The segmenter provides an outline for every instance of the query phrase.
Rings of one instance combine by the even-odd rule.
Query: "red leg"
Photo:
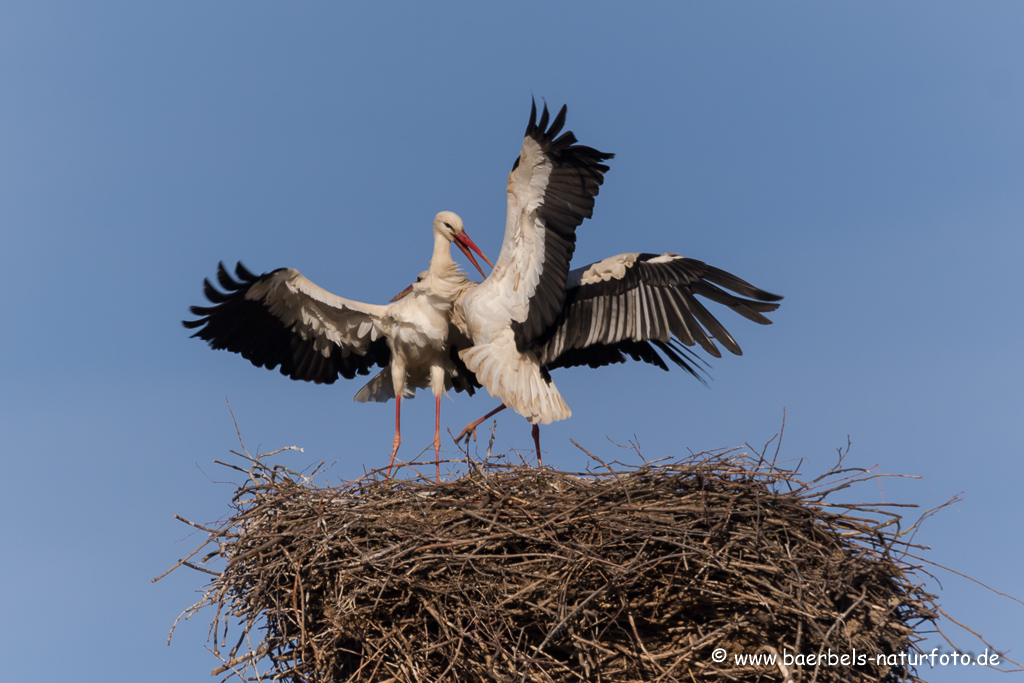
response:
[[[435,434],[434,439],[435,460],[436,470],[436,479],[437,483],[440,483],[439,455],[440,439],[440,415],[441,397],[439,394],[436,398]]]
[[[389,465],[386,477],[390,478],[393,464],[401,442],[400,429],[400,415],[401,395],[396,395],[396,425],[395,436],[393,442],[393,450],[389,464]]]
[[[539,424],[534,424],[532,428],[532,434],[535,445],[538,463],[538,467],[543,467],[540,445],[539,440]]]
[[[503,404],[497,408],[485,415],[481,418],[473,422],[469,423],[455,439],[456,443],[460,442],[464,436],[468,442],[470,435],[475,442],[476,438],[476,428],[482,423],[508,407]]]

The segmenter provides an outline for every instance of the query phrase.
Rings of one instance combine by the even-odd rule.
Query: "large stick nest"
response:
[[[834,492],[873,477],[840,464],[811,482],[763,459],[730,452],[637,466],[597,464],[593,472],[570,474],[509,464],[502,459],[470,464],[470,474],[442,484],[381,478],[378,474],[336,487],[317,487],[309,478],[254,457],[233,500],[234,514],[217,528],[203,527],[215,549],[199,561],[178,563],[215,574],[202,599],[185,614],[213,605],[213,649],[224,665],[213,672],[250,680],[416,682],[455,681],[881,681],[918,680],[907,666],[873,661],[851,665],[785,666],[783,654],[901,653],[915,647],[919,627],[934,624],[939,611],[934,596],[923,590],[906,553],[914,550],[892,506],[836,504]],[[739,663],[736,654],[777,654],[779,662]],[[716,663],[716,649],[729,657]]]

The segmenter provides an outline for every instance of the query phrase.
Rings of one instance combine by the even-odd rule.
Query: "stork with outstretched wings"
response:
[[[460,358],[490,394],[503,402],[499,408],[467,426],[458,437],[475,434],[476,425],[508,406],[531,422],[538,457],[541,461],[538,425],[568,418],[572,414],[548,373],[555,368],[584,365],[598,367],[632,358],[667,369],[666,358],[698,378],[701,361],[685,347],[697,344],[716,358],[721,356],[714,340],[734,354],[741,354],[739,345],[696,296],[718,303],[761,325],[771,323],[763,314],[775,310],[781,297],[765,292],[722,270],[675,254],[621,254],[570,272],[577,229],[591,214],[612,155],[578,144],[573,132],[563,132],[566,106],[551,121],[546,105],[538,122],[535,104],[522,149],[508,178],[506,227],[502,247],[494,268],[480,285],[467,287],[452,306],[452,319],[470,345],[456,350]]]
[[[471,391],[477,386],[449,345],[451,305],[467,287],[473,286],[451,258],[450,246],[453,242],[484,276],[473,252],[491,264],[465,232],[461,218],[448,211],[439,213],[433,221],[434,249],[428,270],[422,273],[408,295],[385,305],[367,304],[339,297],[321,288],[294,269],[279,269],[257,277],[238,263],[234,280],[221,263],[217,279],[224,292],[204,280],[204,292],[212,305],[190,309],[199,319],[184,322],[185,327],[197,330],[194,336],[208,341],[212,347],[238,353],[258,367],[277,368],[289,378],[331,384],[340,376],[349,379],[378,367],[385,368],[356,395],[356,401],[396,401],[396,426],[388,472],[389,476],[401,441],[400,418],[402,399],[413,395],[417,388],[430,388],[435,396],[435,458],[439,482],[440,398],[448,388]]]

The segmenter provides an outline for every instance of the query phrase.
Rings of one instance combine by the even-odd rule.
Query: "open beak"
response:
[[[463,232],[455,235],[454,240],[459,249],[464,254],[483,277],[487,277],[481,267],[473,256],[473,252],[480,256],[493,270],[494,266],[472,240]]]

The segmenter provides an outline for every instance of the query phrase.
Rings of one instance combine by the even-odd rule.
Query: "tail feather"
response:
[[[501,400],[508,406],[524,417],[532,424],[545,424],[569,418],[572,414],[553,382],[543,378],[538,361],[528,353],[524,354],[517,351],[514,344],[491,343],[475,346],[460,352],[461,359],[491,395]]]
[[[371,379],[366,385],[361,388],[354,398],[355,402],[386,402],[395,398],[395,395],[390,368],[385,368]],[[415,388],[407,384],[402,398],[411,398],[415,396]]]

